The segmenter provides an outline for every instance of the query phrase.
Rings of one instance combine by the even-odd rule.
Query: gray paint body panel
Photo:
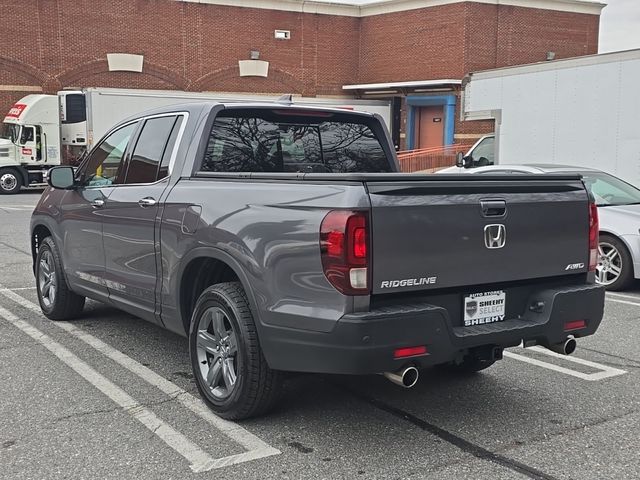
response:
[[[320,223],[328,211],[337,208],[368,208],[368,200],[362,184],[340,184],[330,185],[314,183],[240,180],[198,179],[180,181],[168,196],[162,219],[161,256],[163,260],[162,299],[163,309],[175,310],[179,281],[178,271],[181,265],[183,253],[196,246],[211,247],[224,252],[236,260],[246,274],[256,299],[260,321],[269,325],[326,332],[332,329],[338,319],[351,310],[352,299],[338,293],[328,282],[323,272],[320,255],[319,240]],[[196,204],[202,207],[199,227],[194,235],[184,235],[180,223],[189,204]],[[213,194],[218,201],[211,201]]]
[[[445,186],[438,182],[383,184],[367,183],[372,204],[373,254],[373,294],[403,291],[457,287],[565,275],[568,264],[583,264],[583,268],[576,269],[570,273],[586,272],[588,264],[588,196],[581,182],[551,181],[537,185],[526,182],[489,182],[472,185]],[[485,244],[484,232],[487,225],[503,225],[505,233],[504,247],[490,250]],[[482,202],[497,201],[504,202],[506,209],[503,215],[484,215],[481,206]],[[428,283],[411,286],[383,287],[386,281],[433,279]],[[545,191],[535,191],[543,187]]]

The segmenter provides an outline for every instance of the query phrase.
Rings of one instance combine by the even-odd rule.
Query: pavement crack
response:
[[[3,241],[0,241],[0,245],[2,245],[6,247],[14,250],[18,252],[28,256],[31,257],[31,253],[27,252],[26,251],[11,245]]]
[[[544,442],[553,439],[572,434],[585,429],[605,424],[611,421],[614,421],[636,413],[640,413],[640,410],[636,409],[632,410],[628,410],[619,414],[614,415],[578,425],[562,431],[535,437],[527,441],[517,441],[498,450],[501,452],[506,452],[514,450],[523,446],[526,446],[540,442]]]
[[[97,415],[107,413],[111,413],[122,410],[120,407],[111,407],[113,408],[100,409],[88,411],[81,412],[77,412],[70,414],[57,417],[52,419],[52,423],[56,423],[72,419],[75,419],[93,415]]]
[[[457,435],[403,410],[388,404],[378,399],[374,398],[340,385],[336,385],[341,389],[346,391],[355,397],[391,415],[408,422],[420,429],[432,434],[465,452],[479,459],[491,462],[521,474],[534,480],[557,480],[557,478],[541,471],[535,468],[487,449],[479,445],[473,443]]]
[[[96,415],[121,411],[126,413],[130,413],[145,408],[152,408],[173,402],[180,396],[187,392],[179,392],[166,399],[139,403],[133,406],[124,408],[117,406],[109,408],[73,413],[52,419],[53,423],[79,418],[92,415]]]
[[[619,365],[611,364],[613,366],[620,366],[630,368],[640,368],[640,361],[626,357],[605,352],[596,349],[584,347],[585,346],[580,346],[580,350],[585,350],[612,358],[616,358],[628,362],[630,362],[634,365],[624,364]]]

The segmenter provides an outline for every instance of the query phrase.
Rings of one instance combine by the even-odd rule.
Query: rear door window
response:
[[[178,117],[173,115],[147,119],[143,125],[128,166],[125,183],[129,184],[152,183],[168,175],[168,164],[169,158],[175,142],[173,131],[177,129]]]
[[[390,162],[372,128],[362,119],[352,115],[342,121],[339,115],[325,112],[303,115],[282,114],[272,110],[246,112],[234,110],[220,114],[214,122],[201,170],[211,172],[269,172],[334,173],[391,172]]]

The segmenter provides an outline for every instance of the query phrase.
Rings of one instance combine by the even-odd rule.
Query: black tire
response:
[[[18,193],[21,189],[23,182],[22,176],[19,171],[13,168],[0,168],[0,194],[13,194]]]
[[[273,407],[279,398],[283,376],[282,372],[271,370],[265,359],[260,346],[256,327],[244,289],[238,282],[228,282],[214,285],[206,289],[197,300],[192,317],[189,336],[190,356],[198,390],[207,404],[217,415],[230,420],[238,420],[260,415],[265,413]],[[230,361],[231,353],[223,359],[209,353],[198,340],[207,322],[207,315],[224,315],[225,329],[230,336],[235,334],[236,355]],[[210,371],[214,362],[231,361],[236,378],[232,388],[207,384],[205,370]],[[227,382],[220,377],[225,374],[218,374],[219,382]],[[212,337],[216,336],[214,330],[210,330]],[[222,398],[225,393],[227,398]]]
[[[467,375],[476,373],[491,367],[495,362],[495,360],[486,360],[473,356],[466,356],[461,363],[453,363],[455,362],[440,365],[441,368],[449,372],[459,374]]]
[[[75,293],[68,287],[63,272],[63,267],[60,255],[55,243],[51,237],[46,237],[41,241],[36,259],[35,270],[37,292],[38,298],[42,311],[46,317],[52,320],[67,320],[75,318],[82,312],[85,301],[85,297]],[[53,273],[48,276],[52,279],[55,286],[55,293],[52,302],[46,291],[43,295],[43,288],[46,282],[43,283],[42,279],[47,275],[45,271],[44,264],[53,264]]]
[[[634,268],[632,258],[625,244],[615,236],[607,234],[601,234],[599,240],[601,250],[606,245],[613,247],[618,251],[620,262],[619,266],[622,270],[616,280],[611,283],[605,285],[606,290],[613,291],[625,290],[625,289],[629,288],[634,280]],[[601,268],[599,263],[598,270]]]

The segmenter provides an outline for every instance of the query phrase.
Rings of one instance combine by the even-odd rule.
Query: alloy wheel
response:
[[[218,307],[209,307],[201,316],[199,322],[196,342],[197,356],[200,368],[200,374],[204,383],[214,397],[223,401],[231,395],[237,383],[238,361],[238,346],[237,335],[230,320],[224,310]]]
[[[618,249],[612,244],[605,242],[600,242],[598,252],[598,264],[596,268],[596,283],[607,286],[616,282],[622,273],[622,257]]]
[[[0,186],[3,190],[7,191],[11,191],[16,188],[18,181],[17,177],[12,173],[5,173],[0,176]]]
[[[38,273],[39,290],[42,301],[45,307],[49,308],[53,306],[55,302],[57,293],[57,284],[54,260],[51,251],[45,250],[41,255],[39,264]]]

